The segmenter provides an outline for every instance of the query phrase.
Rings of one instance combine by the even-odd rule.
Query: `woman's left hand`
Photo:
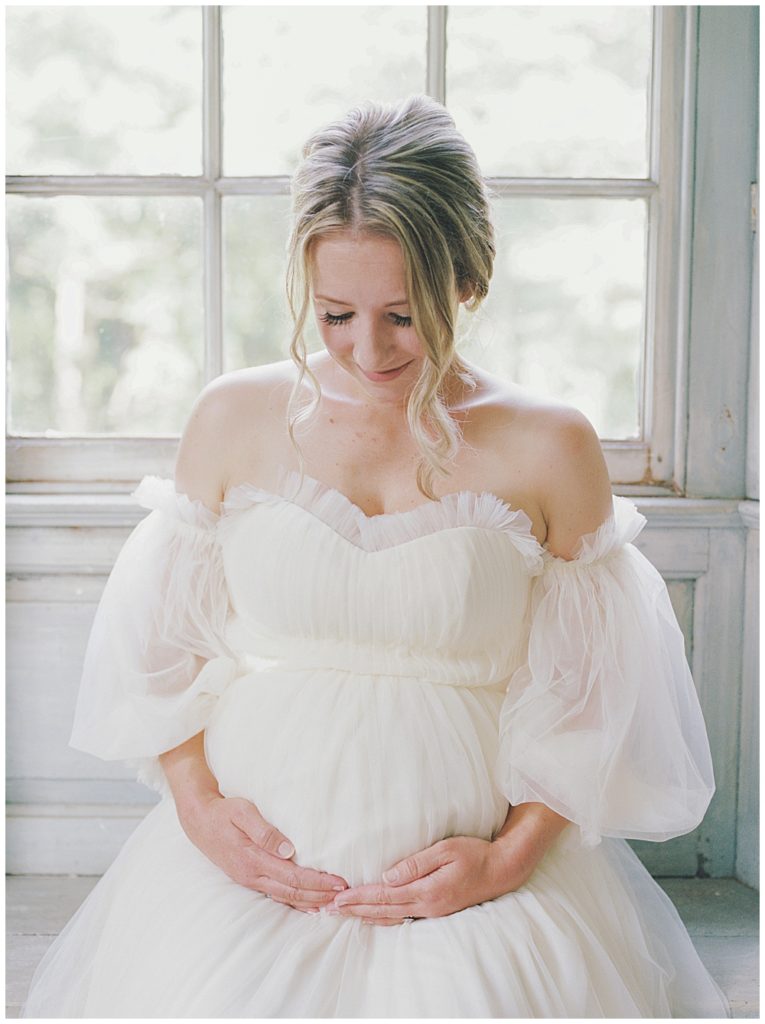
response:
[[[425,849],[400,861],[383,873],[383,883],[350,887],[338,895],[326,908],[329,913],[336,911],[343,915],[359,917],[370,923],[385,925],[400,924],[408,918],[437,917],[445,916],[482,902],[493,899],[521,885],[527,878],[518,864],[517,879],[513,878],[512,864],[508,864],[507,849],[499,850],[499,844],[475,837],[457,836],[444,839]]]

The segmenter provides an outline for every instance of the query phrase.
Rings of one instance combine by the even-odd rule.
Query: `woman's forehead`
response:
[[[376,300],[386,297],[386,302],[393,304],[406,299],[406,281],[404,257],[397,241],[381,236],[353,236],[349,234],[322,237],[315,243],[312,253],[314,294],[339,301],[348,300],[346,292]]]

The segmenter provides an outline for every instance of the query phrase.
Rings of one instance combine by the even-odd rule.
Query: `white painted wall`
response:
[[[737,811],[736,877],[755,888],[759,888],[759,649],[759,346],[759,250],[758,232],[753,234],[752,249],[752,283],[749,378],[748,383],[748,411],[746,486],[747,501],[741,503],[742,516],[747,525],[745,592],[745,614],[742,677],[741,725],[739,740],[739,777]],[[758,205],[758,187],[753,195],[755,210]]]

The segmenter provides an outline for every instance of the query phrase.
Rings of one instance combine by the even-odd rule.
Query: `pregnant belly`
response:
[[[341,874],[352,885],[379,881],[383,870],[399,860],[451,835],[470,835],[490,839],[506,818],[507,802],[493,782],[492,771],[497,745],[497,722],[502,693],[489,688],[471,690],[398,677],[368,676],[331,670],[267,671],[244,674],[229,687],[218,702],[206,730],[205,747],[208,762],[223,795],[243,797],[256,804],[263,815],[295,844],[297,864]]]

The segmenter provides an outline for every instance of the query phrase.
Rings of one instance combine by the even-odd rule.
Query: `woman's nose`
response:
[[[377,371],[387,369],[393,354],[390,341],[378,326],[370,324],[358,323],[354,344],[354,358],[357,364],[367,371]]]

